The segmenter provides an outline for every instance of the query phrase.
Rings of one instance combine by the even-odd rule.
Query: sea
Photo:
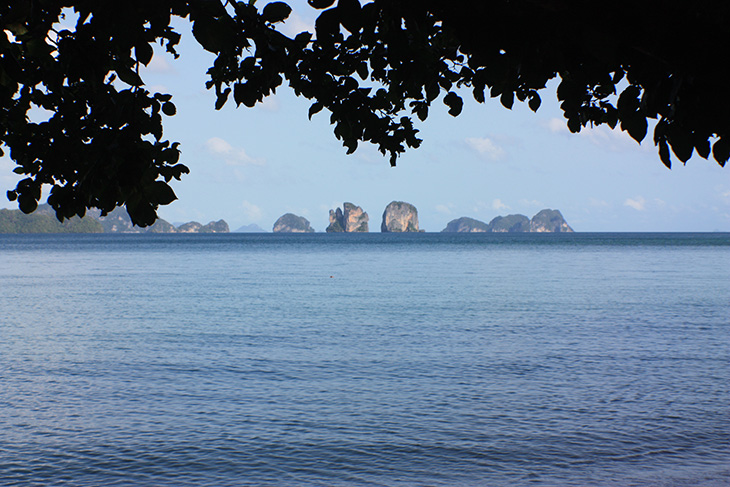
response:
[[[473,486],[718,487],[730,485],[730,233],[688,234],[368,234],[54,235],[0,235],[0,486]]]

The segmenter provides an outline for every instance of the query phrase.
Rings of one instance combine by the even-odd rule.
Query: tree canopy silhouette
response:
[[[176,199],[170,183],[189,171],[180,161],[179,143],[163,140],[163,116],[175,116],[176,109],[170,94],[148,92],[138,69],[152,60],[154,43],[175,55],[180,36],[171,23],[174,17],[189,19],[196,42],[216,56],[206,86],[217,94],[216,110],[230,101],[250,108],[284,84],[312,102],[308,116],[327,110],[336,136],[351,154],[361,142],[373,142],[394,166],[398,155],[421,144],[413,119],[426,120],[433,103],[442,100],[451,116],[459,116],[466,93],[480,103],[491,97],[509,109],[519,100],[536,112],[542,102],[540,93],[551,79],[558,78],[557,96],[571,132],[602,123],[622,129],[640,143],[647,135],[649,119],[654,119],[653,141],[664,164],[671,168],[672,156],[684,163],[695,153],[724,165],[730,155],[730,95],[728,91],[730,48],[730,3],[723,0],[586,2],[579,0],[378,0],[307,0],[311,7],[319,10],[314,32],[289,37],[277,30],[291,13],[290,5],[279,1],[257,6],[254,0],[129,0],[122,3],[91,0],[11,0],[0,7],[0,140],[17,166],[15,172],[25,176],[8,195],[27,214],[37,207],[43,185],[51,186],[48,202],[61,220],[98,207],[104,214],[123,204],[136,224],[144,226],[155,222],[157,208]]]

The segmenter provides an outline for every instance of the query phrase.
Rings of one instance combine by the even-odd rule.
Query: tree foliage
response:
[[[656,120],[653,136],[661,161],[670,168],[672,151],[683,164],[695,153],[724,165],[730,155],[730,102],[727,61],[730,57],[730,3],[719,1],[644,1],[586,2],[575,0],[372,0],[307,0],[311,7],[319,10],[314,32],[289,37],[276,30],[292,11],[284,1],[255,6],[255,0],[130,0],[121,4],[91,0],[13,0],[0,6],[0,140],[17,165],[15,172],[26,176],[8,196],[26,213],[36,209],[43,185],[51,186],[48,202],[61,220],[95,207],[106,213],[123,204],[137,225],[153,224],[157,208],[176,199],[169,183],[189,171],[180,161],[179,143],[163,140],[163,117],[177,113],[170,94],[147,92],[138,68],[151,62],[155,43],[174,55],[181,35],[171,26],[174,17],[189,19],[196,42],[217,56],[208,72],[207,88],[216,90],[216,110],[230,101],[250,108],[285,83],[298,95],[312,100],[309,116],[328,110],[335,135],[351,154],[361,142],[374,143],[393,165],[400,154],[421,144],[413,120],[425,121],[434,102],[441,101],[452,116],[460,115],[465,92],[481,103],[493,97],[510,110],[517,100],[536,112],[541,104],[540,92],[551,79],[559,78],[557,94],[570,131],[579,132],[583,127],[604,124],[624,130],[639,143],[647,136],[650,119]],[[59,27],[66,11],[75,13],[73,26]]]

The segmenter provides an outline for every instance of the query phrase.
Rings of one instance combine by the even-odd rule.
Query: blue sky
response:
[[[427,231],[441,231],[451,219],[467,216],[488,222],[496,216],[519,212],[530,217],[543,208],[559,209],[575,231],[730,231],[730,170],[695,156],[684,166],[676,161],[671,172],[662,165],[649,135],[641,147],[623,132],[602,127],[573,135],[568,132],[555,96],[555,84],[540,93],[544,101],[536,114],[519,102],[509,111],[494,98],[481,105],[467,98],[462,115],[453,119],[440,101],[433,104],[428,121],[419,125],[423,146],[402,156],[394,169],[374,147],[362,144],[355,154],[349,155],[334,136],[325,110],[309,121],[306,113],[311,102],[297,98],[284,86],[257,108],[236,108],[232,100],[220,111],[214,111],[214,93],[205,89],[206,71],[213,59],[193,41],[187,23],[180,23],[183,41],[177,61],[159,50],[143,76],[150,91],[171,92],[179,113],[165,121],[165,138],[181,142],[182,160],[192,171],[173,187],[180,200],[159,210],[161,216],[171,222],[226,220],[232,229],[254,222],[269,231],[277,218],[288,211],[306,217],[317,231],[324,231],[328,223],[328,210],[350,200],[369,213],[371,231],[378,231],[384,207],[392,200],[408,201],[418,208],[421,227]],[[312,27],[316,12],[299,1],[283,30],[291,32]],[[12,161],[0,158],[0,188],[3,194],[16,185]],[[3,196],[2,207],[14,208]]]

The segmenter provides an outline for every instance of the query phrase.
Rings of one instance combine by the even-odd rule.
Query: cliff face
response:
[[[411,204],[404,202],[392,201],[386,208],[384,212],[381,227],[381,232],[419,232],[419,227],[417,209]]]
[[[566,222],[559,210],[544,209],[535,215],[530,222],[530,232],[573,232],[573,230]]]
[[[313,233],[314,231],[309,222],[306,218],[289,213],[283,215],[274,223],[273,232],[278,233]]]
[[[499,216],[495,218],[490,222],[489,226],[492,232],[504,233],[509,232],[530,232],[530,219],[524,215],[514,214],[505,217]]]
[[[222,219],[218,221],[212,221],[207,224],[200,229],[200,233],[229,233],[230,231],[228,224]]]
[[[199,233],[203,225],[198,222],[193,221],[180,225],[177,229],[178,232],[183,233]]]
[[[466,217],[462,217],[457,219],[450,221],[442,232],[461,233],[490,232],[491,230],[487,224],[481,221]]]
[[[329,215],[329,225],[325,231],[329,233],[340,232],[369,232],[368,226],[369,218],[367,213],[362,210],[362,208],[346,201],[343,205],[344,211],[339,208],[335,210],[330,210]]]

